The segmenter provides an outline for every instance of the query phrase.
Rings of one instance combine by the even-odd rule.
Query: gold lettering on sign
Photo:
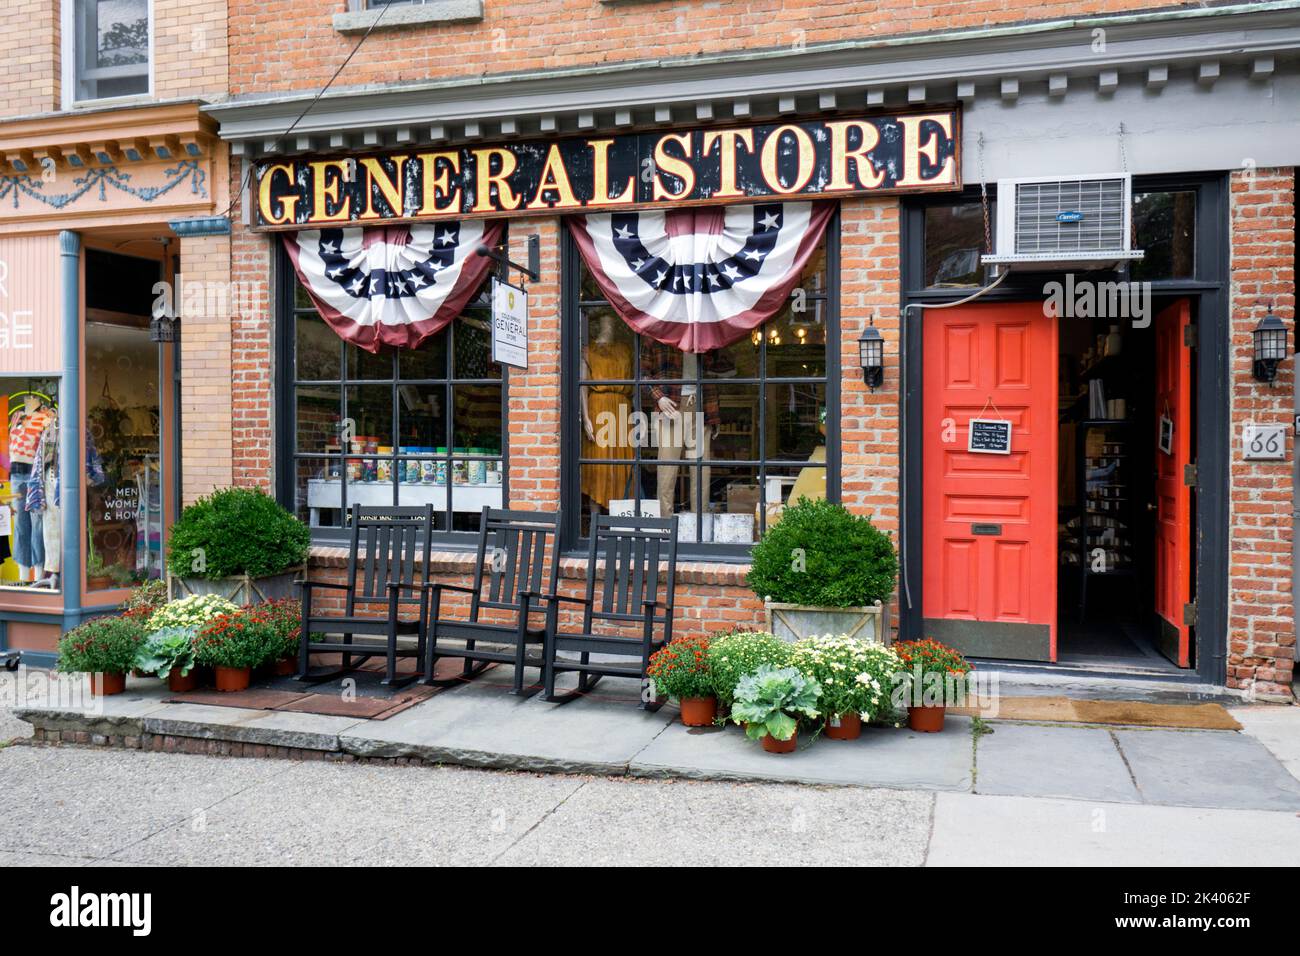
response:
[[[855,188],[849,178],[849,164],[854,163],[857,181],[863,188],[879,188],[885,180],[885,173],[875,169],[867,154],[879,144],[879,131],[873,124],[859,120],[829,122],[825,123],[831,134],[831,159],[830,177],[827,190],[847,190]],[[862,138],[861,146],[854,150],[848,150],[848,136],[850,128],[858,130]]]
[[[903,150],[904,175],[895,183],[896,188],[926,185],[951,184],[956,182],[955,162],[951,156],[945,160],[943,167],[937,175],[929,178],[922,178],[920,159],[923,155],[933,165],[938,163],[939,136],[934,132],[923,144],[920,140],[921,123],[929,121],[938,125],[946,137],[951,139],[953,134],[951,113],[940,113],[917,116],[899,117],[898,122],[904,129]]]
[[[451,187],[449,179],[451,173],[460,174],[460,155],[458,151],[443,151],[419,154],[418,158],[422,165],[423,201],[417,215],[432,215],[456,211],[459,204],[460,186]],[[438,161],[443,161],[444,165],[440,169]]]
[[[521,198],[513,190],[507,180],[517,167],[517,159],[512,151],[498,146],[472,150],[475,160],[476,191],[475,204],[471,211],[475,213],[491,212],[497,210],[514,210],[520,206]],[[491,187],[494,183],[497,187],[498,201],[494,207],[491,196]],[[500,169],[493,173],[491,167],[494,158],[500,159]]]
[[[790,194],[798,192],[805,187],[811,178],[814,169],[815,149],[810,136],[802,127],[790,124],[774,129],[763,144],[760,159],[760,168],[766,184],[775,192],[781,194]],[[780,179],[778,167],[778,150],[782,139],[787,132],[794,137],[796,148],[796,173],[794,181],[790,186],[785,186]]]
[[[405,215],[401,192],[404,170],[408,155],[397,155],[390,157],[396,168],[393,176],[389,177],[377,158],[365,158],[360,161],[367,173],[369,178],[363,203],[364,209],[357,218],[363,220],[380,219],[381,215],[374,207],[373,187],[377,187],[392,212],[393,218]]]
[[[736,180],[737,170],[737,144],[743,144],[747,152],[753,153],[753,136],[752,129],[707,131],[702,139],[702,153],[708,157],[715,141],[719,143],[720,182],[719,187],[713,194],[714,197],[737,197],[745,194],[738,188]]]
[[[653,200],[671,199],[683,199],[693,191],[696,181],[696,175],[690,160],[691,133],[667,134],[656,143],[654,153]],[[671,191],[664,185],[660,175],[665,172],[682,180],[683,186],[678,192]],[[673,156],[667,152],[666,147],[669,142],[676,142],[682,149],[682,156]]]
[[[610,185],[608,179],[609,151],[614,142],[613,138],[588,141],[594,153],[593,172],[593,204],[623,204],[635,202],[635,176],[629,176],[619,194],[615,197],[609,194]]]
[[[308,166],[312,171],[313,193],[313,210],[312,223],[326,222],[349,221],[351,212],[351,195],[345,195],[340,203],[340,187],[344,179],[347,166],[346,160],[336,160],[312,161]],[[328,203],[338,203],[339,209],[333,214],[328,213]],[[331,168],[337,174],[331,183],[328,174]]]
[[[553,143],[548,150],[534,198],[528,205],[528,209],[543,208],[572,208],[581,205],[574,195],[558,144]],[[554,204],[547,203],[543,198],[545,192],[554,192],[557,198]]]
[[[296,207],[301,197],[297,194],[287,195],[279,198],[281,213],[277,216],[274,210],[275,199],[271,195],[274,177],[278,173],[283,173],[291,186],[294,184],[294,167],[292,163],[281,163],[266,167],[259,184],[259,208],[264,222],[273,225],[293,224]]]

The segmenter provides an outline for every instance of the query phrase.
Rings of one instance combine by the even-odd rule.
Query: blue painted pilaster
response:
[[[60,497],[62,536],[62,559],[63,627],[65,631],[80,623],[82,611],[81,599],[82,553],[82,475],[85,464],[81,449],[82,418],[80,388],[81,366],[80,279],[81,242],[78,233],[63,230],[59,236],[62,295],[63,368],[59,389],[59,443]]]

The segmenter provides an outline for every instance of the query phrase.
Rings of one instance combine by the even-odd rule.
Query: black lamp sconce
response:
[[[884,365],[884,340],[880,333],[874,326],[874,314],[858,341],[860,358],[865,384],[873,391],[883,383]]]
[[[1253,376],[1256,380],[1271,384],[1275,381],[1279,364],[1288,357],[1288,331],[1284,323],[1270,310],[1253,331],[1254,358],[1253,363]]]

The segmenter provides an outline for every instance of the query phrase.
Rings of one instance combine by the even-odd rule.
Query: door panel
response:
[[[927,312],[923,321],[923,615],[927,633],[976,656],[1055,660],[1057,491],[1057,334],[1055,320],[1044,315],[1041,302],[1008,304],[977,304]],[[979,454],[966,451],[971,418],[998,418],[1013,421],[1011,455]]]
[[[1184,623],[1183,608],[1190,602],[1191,585],[1190,489],[1185,483],[1184,472],[1191,459],[1191,350],[1185,343],[1185,329],[1190,322],[1190,303],[1182,299],[1160,312],[1155,319],[1156,349],[1155,401],[1157,450],[1155,454],[1155,609],[1162,626],[1161,650],[1180,667],[1190,667],[1190,628]],[[1159,420],[1165,414],[1173,421],[1172,455],[1159,450]]]

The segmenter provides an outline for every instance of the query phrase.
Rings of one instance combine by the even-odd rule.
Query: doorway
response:
[[[1194,503],[1192,493],[1195,422],[1191,304],[1183,297],[1154,304],[1150,323],[1049,317],[1041,302],[983,303],[929,312],[923,321],[922,536],[922,625],[926,633],[975,657],[1109,669],[1170,672],[1195,666],[1192,633]],[[1004,428],[1006,440],[982,440]]]

